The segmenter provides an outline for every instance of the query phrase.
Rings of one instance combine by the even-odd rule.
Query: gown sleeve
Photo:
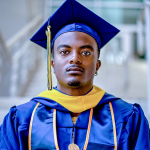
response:
[[[127,131],[129,135],[130,135],[128,140],[129,140],[130,145],[129,146],[130,148],[128,149],[135,150],[150,150],[150,134],[149,125],[147,120],[144,114],[142,109],[138,104],[134,104],[133,107],[133,111],[130,117],[129,118],[126,128]]]
[[[16,112],[17,110],[15,105],[14,107],[12,107],[7,115],[6,115],[2,124],[0,127],[0,150],[19,150],[18,134],[17,133],[18,124],[17,121]]]

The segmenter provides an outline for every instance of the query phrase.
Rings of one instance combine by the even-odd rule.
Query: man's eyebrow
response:
[[[68,45],[62,44],[58,46],[57,49],[58,50],[61,48],[72,48]]]
[[[80,49],[84,49],[87,48],[93,51],[94,51],[93,47],[90,45],[84,45],[80,47]]]

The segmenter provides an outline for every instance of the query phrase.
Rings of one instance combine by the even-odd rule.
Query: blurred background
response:
[[[105,90],[105,91],[123,99],[131,103],[139,103],[142,107],[149,121],[150,121],[150,0],[76,0],[101,17],[121,30],[122,31],[103,48],[101,50],[100,60],[102,61],[102,65],[98,73],[94,80],[94,84]],[[12,0],[1,0],[0,3],[0,125],[4,117],[12,106],[21,104],[28,101],[35,96],[36,96],[41,92],[47,89],[46,50],[29,41],[32,36],[47,19],[51,15],[55,12],[58,7],[65,1],[63,0]],[[53,84],[55,87],[57,82],[55,76],[53,75]]]

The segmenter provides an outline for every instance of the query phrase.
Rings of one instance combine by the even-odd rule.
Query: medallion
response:
[[[73,143],[68,146],[68,150],[79,150],[79,149],[78,145],[77,145]]]

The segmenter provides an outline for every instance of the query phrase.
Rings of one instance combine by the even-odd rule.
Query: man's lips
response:
[[[65,70],[68,72],[70,73],[68,74],[79,74],[83,73],[85,69],[80,66],[76,65],[73,65],[69,67]]]

